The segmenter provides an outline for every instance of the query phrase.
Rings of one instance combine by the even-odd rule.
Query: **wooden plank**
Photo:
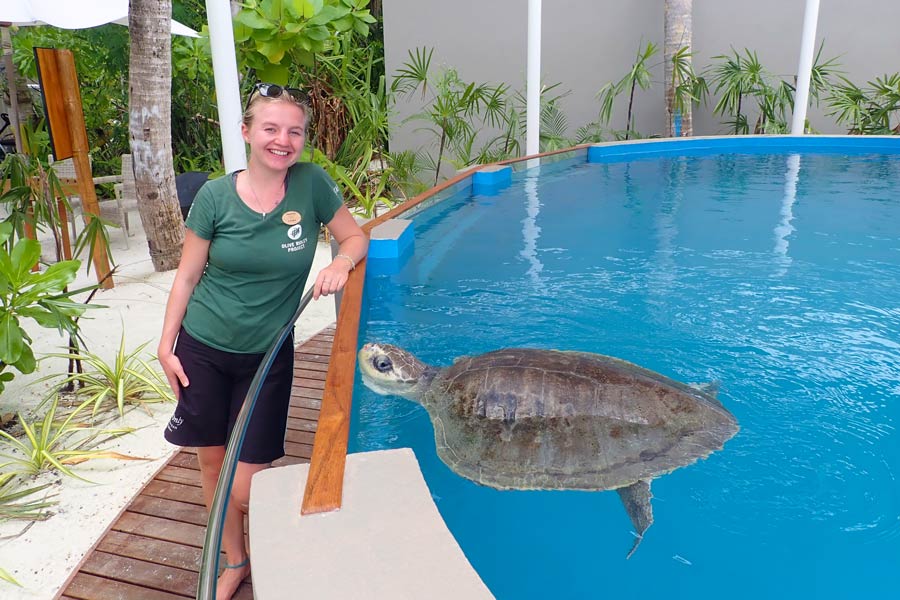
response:
[[[205,535],[205,526],[200,526],[183,523],[172,522],[162,518],[127,512],[113,525],[113,530],[138,535],[145,537],[178,543],[202,548]]]
[[[309,421],[311,420],[293,418],[289,417],[287,423],[288,428],[298,430],[304,431],[315,432],[317,428],[317,421]]]
[[[341,507],[343,482],[350,422],[350,413],[355,372],[355,364],[358,340],[358,325],[365,274],[365,260],[361,265],[352,271],[345,287],[338,317],[337,330],[331,351],[331,361],[322,398],[321,411],[301,512],[305,514],[336,510]]]
[[[322,391],[325,387],[325,381],[324,377],[321,379],[316,379],[304,376],[295,376],[292,381],[292,388],[298,387]]]
[[[314,353],[305,352],[295,354],[295,361],[301,360],[320,363],[328,364],[330,361],[330,354]]]
[[[197,470],[199,470],[199,462],[196,453],[191,453],[184,451],[177,453],[169,462],[169,465],[174,466]]]
[[[297,457],[295,456],[285,455],[285,456],[273,462],[272,466],[277,467],[300,464],[305,464],[309,462],[308,458]]]
[[[155,480],[148,483],[142,494],[162,498],[176,499],[201,506],[205,506],[201,488],[183,484]]]
[[[307,372],[315,376],[324,378],[328,363],[320,360],[307,360],[307,356],[313,357],[313,355],[302,355],[298,356],[295,356],[294,367],[295,374]]]
[[[316,390],[300,387],[293,387],[291,393],[291,405],[319,410],[321,403],[322,392],[320,390]]]
[[[202,552],[201,548],[155,539],[117,531],[110,531],[99,544],[97,549],[107,553],[149,562],[158,563],[198,573]]]
[[[208,513],[205,507],[201,507],[193,504],[162,498],[141,495],[134,499],[128,509],[131,512],[160,517],[169,520],[203,526],[207,526],[208,518]]]
[[[293,403],[289,409],[289,418],[304,419],[313,422],[318,422],[319,412],[317,409],[307,408],[299,406],[294,406]]]
[[[313,432],[291,429],[287,429],[285,437],[286,441],[293,442],[300,444],[306,445],[311,447],[313,444],[315,434]]]
[[[157,477],[158,480],[167,482],[176,483],[198,487],[200,486],[200,474],[199,470],[187,469],[174,466],[166,466]]]
[[[100,551],[94,551],[82,567],[81,572],[93,575],[174,594],[191,597],[196,596],[197,584],[197,576],[188,571],[164,565],[137,560]]]
[[[171,594],[154,589],[149,589],[80,572],[74,576],[66,591],[66,596],[80,600],[182,600],[187,596]]]
[[[289,441],[285,441],[285,451],[287,455],[289,455],[308,459],[312,456],[313,446],[309,444],[294,443]]]

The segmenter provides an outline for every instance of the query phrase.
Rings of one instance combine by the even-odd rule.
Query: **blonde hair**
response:
[[[283,93],[279,96],[274,98],[251,92],[252,96],[242,116],[242,123],[249,129],[256,115],[257,108],[261,103],[265,103],[269,104],[283,102],[299,107],[302,111],[304,116],[304,126],[303,124],[304,135],[307,133],[312,114],[311,108],[309,104],[305,102],[300,102],[295,99],[289,94]]]

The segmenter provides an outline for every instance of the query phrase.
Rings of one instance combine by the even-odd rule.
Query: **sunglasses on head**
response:
[[[254,94],[257,93],[261,96],[269,98],[279,98],[283,95],[287,94],[295,103],[309,106],[309,96],[303,91],[298,88],[284,87],[276,84],[266,83],[256,83],[250,91],[244,111],[248,109]]]

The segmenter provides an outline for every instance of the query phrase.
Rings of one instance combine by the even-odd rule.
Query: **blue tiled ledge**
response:
[[[512,168],[507,165],[493,165],[472,173],[473,194],[478,195],[492,195],[497,193],[502,189],[512,184]]]
[[[794,151],[817,152],[838,152],[846,154],[858,154],[874,152],[900,153],[900,136],[835,136],[813,135],[794,136],[788,135],[749,135],[744,136],[704,137],[634,141],[591,145],[588,149],[588,162],[601,162],[670,155],[685,155],[721,153],[788,152]]]

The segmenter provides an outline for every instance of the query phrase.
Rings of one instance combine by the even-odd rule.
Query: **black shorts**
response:
[[[178,405],[164,432],[165,439],[176,445],[194,447],[222,446],[226,445],[257,369],[265,354],[244,354],[228,352],[211,347],[193,338],[182,328],[179,334],[174,352],[181,362],[189,381],[189,387],[181,387]],[[284,444],[293,373],[293,335],[280,348],[259,393],[246,433],[238,460],[246,463],[266,464],[284,456]]]

